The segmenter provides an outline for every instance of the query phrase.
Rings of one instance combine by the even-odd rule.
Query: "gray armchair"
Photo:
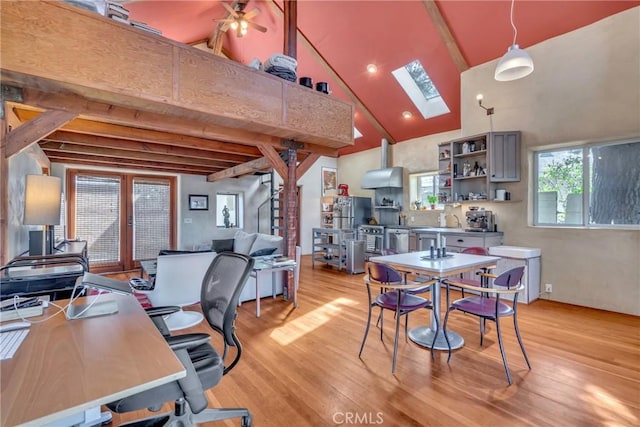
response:
[[[185,367],[187,374],[186,378],[121,399],[106,406],[117,414],[146,408],[158,410],[164,402],[175,400],[175,411],[171,414],[164,414],[127,424],[129,426],[155,426],[162,425],[183,426],[238,417],[242,417],[242,426],[251,426],[252,416],[246,408],[207,408],[208,404],[204,391],[215,386],[238,362],[242,353],[242,348],[235,331],[235,322],[239,296],[253,266],[253,259],[245,255],[228,252],[217,255],[204,276],[201,292],[202,311],[211,328],[223,338],[224,349],[221,356],[210,343],[210,335],[201,333],[166,336],[167,341]],[[236,347],[236,355],[231,363],[225,363],[229,347]],[[154,321],[159,322],[157,316]]]

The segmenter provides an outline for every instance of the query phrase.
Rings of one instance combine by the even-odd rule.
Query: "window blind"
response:
[[[87,241],[91,265],[116,263],[120,262],[120,219],[121,179],[117,177],[79,175],[75,177],[76,199],[76,207],[75,237]]]
[[[170,224],[170,182],[166,181],[143,179],[135,178],[133,184],[133,234],[133,259],[138,260],[156,257],[160,249],[170,249],[170,235],[171,231]]]

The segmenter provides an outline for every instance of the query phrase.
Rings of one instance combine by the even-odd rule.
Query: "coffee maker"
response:
[[[468,227],[464,231],[481,232],[493,231],[494,226],[493,221],[493,215],[491,211],[481,210],[471,210],[466,212],[466,220]]]

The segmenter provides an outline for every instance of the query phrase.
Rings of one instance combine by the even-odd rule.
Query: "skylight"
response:
[[[425,71],[419,60],[416,60],[404,66],[393,71],[394,76],[425,119],[437,116],[451,112],[440,95],[437,89]]]

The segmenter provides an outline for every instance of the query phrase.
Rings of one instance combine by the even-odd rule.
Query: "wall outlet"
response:
[[[410,222],[414,222],[415,221],[415,217],[413,216],[410,217]]]
[[[548,293],[552,293],[552,284],[547,283],[546,285],[545,283],[545,292]]]
[[[192,218],[184,218],[184,222],[185,224],[189,224],[192,223]]]

